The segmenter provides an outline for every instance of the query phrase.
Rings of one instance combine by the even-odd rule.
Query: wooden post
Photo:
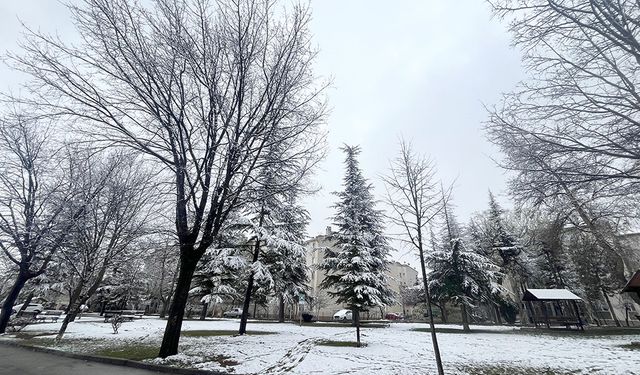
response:
[[[550,326],[548,313],[546,303],[545,301],[540,301],[542,302],[543,312],[545,320],[546,325],[549,330],[550,328]]]
[[[530,316],[535,328],[538,328],[538,322],[536,318],[536,312],[534,304],[530,301],[527,301],[526,305],[525,303],[526,309],[524,310],[528,310],[529,313],[530,311]]]

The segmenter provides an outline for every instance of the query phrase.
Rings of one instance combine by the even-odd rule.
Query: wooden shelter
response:
[[[566,289],[527,289],[524,294],[522,300],[527,305],[527,309],[536,328],[544,324],[548,329],[552,326],[563,326],[567,328],[574,326],[584,331],[583,322],[577,302],[583,300],[573,293]]]

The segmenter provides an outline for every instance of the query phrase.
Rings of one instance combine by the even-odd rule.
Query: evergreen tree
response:
[[[360,346],[360,325],[359,312],[369,308],[385,306],[393,302],[393,293],[388,286],[385,272],[388,263],[387,258],[389,249],[387,239],[383,234],[383,221],[381,211],[375,209],[376,202],[372,193],[372,187],[362,175],[357,158],[360,151],[359,146],[345,146],[341,149],[346,153],[346,173],[342,183],[345,190],[335,193],[340,200],[333,206],[337,210],[334,220],[338,230],[332,236],[336,246],[332,249],[328,248],[325,252],[325,259],[320,267],[327,274],[321,286],[329,291],[329,295],[336,298],[337,302],[348,306],[352,311],[357,334],[357,342]]]
[[[535,285],[545,288],[565,288],[575,283],[571,268],[571,262],[563,244],[563,233],[566,222],[566,216],[558,214],[554,218],[545,220],[534,229],[535,241],[528,250],[533,261],[535,276]]]
[[[469,332],[468,309],[474,307],[475,303],[480,301],[485,300],[497,292],[499,288],[496,281],[501,275],[497,267],[486,257],[468,248],[463,237],[461,228],[447,203],[444,212],[444,224],[440,244],[428,257],[429,267],[432,271],[430,275],[429,288],[437,301],[448,301],[461,307],[463,329]]]
[[[264,248],[264,258],[273,280],[272,288],[279,301],[279,309],[278,318],[279,322],[284,322],[285,303],[293,303],[301,295],[306,295],[308,279],[308,268],[306,264],[306,251],[303,245],[309,220],[308,212],[296,202],[295,195],[285,200],[279,210],[280,221],[273,232],[276,234],[271,241],[267,241]]]
[[[475,216],[471,221],[468,228],[470,245],[477,253],[483,255],[500,267],[501,275],[495,282],[502,285],[504,281],[504,276],[509,275],[521,285],[528,276],[528,267],[524,258],[522,242],[520,238],[514,234],[514,228],[507,220],[505,212],[499,204],[490,190],[489,192],[489,206],[487,210]],[[500,323],[503,315],[508,320],[512,320],[512,312],[519,298],[515,302],[510,295],[497,290],[496,293],[486,296],[485,300],[494,313],[496,323]]]
[[[599,246],[594,236],[588,233],[576,230],[569,235],[568,244],[568,248],[572,262],[575,264],[579,283],[584,292],[585,297],[592,307],[595,303],[604,299],[611,313],[612,318],[617,326],[621,326],[610,299],[611,296],[619,292],[626,282],[624,275],[624,268],[622,260],[619,255],[608,249],[605,249]],[[603,233],[607,230],[603,228]]]
[[[313,164],[308,158],[300,158],[294,145],[283,142],[270,144],[266,148],[264,156],[255,167],[260,171],[247,189],[246,198],[248,203],[242,211],[239,225],[244,226],[250,250],[250,260],[251,268],[248,274],[239,333],[245,334],[249,307],[255,283],[261,293],[275,292],[281,296],[281,311],[286,296],[302,291],[306,278],[305,249],[303,245],[306,227],[309,220],[307,211],[298,204],[300,196],[311,191],[308,180]]]
[[[489,205],[488,216],[490,248],[490,253],[499,256],[500,264],[503,272],[513,271],[517,267],[518,257],[522,251],[522,248],[515,237],[506,227],[503,218],[504,212],[496,200],[491,191],[489,191]]]

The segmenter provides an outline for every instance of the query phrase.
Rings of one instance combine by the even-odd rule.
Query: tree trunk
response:
[[[613,319],[617,327],[621,327],[621,324],[613,308],[612,304],[608,295],[604,289],[602,289],[602,292],[604,296],[610,312]]]
[[[31,302],[33,298],[34,293],[32,290],[27,296],[19,309],[16,313],[17,318],[18,317],[22,316],[23,313]]]
[[[202,306],[202,310],[200,316],[200,320],[205,320],[208,308],[208,304],[207,302],[203,302]]]
[[[446,324],[448,321],[446,306],[445,302],[442,302],[439,306],[441,310],[441,323]]]
[[[77,314],[77,310],[79,309],[79,305],[78,301],[80,298],[82,291],[84,287],[84,282],[76,286],[70,296],[69,302],[66,311],[66,315],[57,337],[56,340],[60,339],[64,333],[69,322],[73,322]]]
[[[20,272],[17,277],[2,305],[2,310],[0,314],[0,334],[5,333],[11,314],[12,309],[21,291],[25,284],[29,279],[26,273]]]
[[[463,302],[461,305],[461,313],[462,321],[463,331],[468,332],[470,331],[469,321],[467,312],[467,308],[465,304]]]
[[[253,272],[251,272],[248,279],[247,288],[245,292],[245,297],[243,303],[243,307],[240,324],[239,330],[239,334],[242,335],[246,333],[246,329],[248,317],[248,314],[250,306],[250,300],[254,281],[254,277]]]
[[[496,304],[495,308],[495,312],[497,320],[497,324],[502,324],[500,308]]]
[[[359,309],[356,308],[352,308],[352,315],[353,319],[356,329],[357,347],[361,347],[360,325],[360,313]]]
[[[169,313],[161,347],[159,353],[159,357],[164,358],[178,353],[178,347],[184,315],[185,309],[188,299],[188,295],[192,278],[201,255],[197,256],[193,254],[193,248],[190,250],[181,251],[179,274],[172,301],[170,306]]]
[[[167,309],[169,305],[170,301],[170,298],[167,298],[162,301],[161,310],[160,308],[159,318],[164,319],[166,316]]]
[[[598,327],[602,326],[601,325],[600,321],[596,314],[596,310],[594,307],[593,303],[590,301],[589,301],[587,306],[589,315],[593,321],[595,321]]]
[[[278,318],[278,322],[283,323],[285,320],[285,310],[284,295],[281,293],[279,296],[279,303]]]
[[[246,328],[248,317],[248,311],[250,307],[250,301],[253,287],[254,279],[254,273],[252,270],[249,275],[247,289],[245,293],[245,297],[243,303],[243,307],[240,324],[239,330],[239,334],[242,335],[246,333]],[[254,263],[258,261],[260,250],[260,239],[257,235],[253,253],[252,262]],[[263,206],[260,213],[258,227],[262,227],[265,211]]]
[[[418,247],[420,259],[421,270],[423,282],[423,286],[425,290],[425,294],[429,318],[429,323],[430,327],[432,344],[434,352],[438,373],[440,375],[444,374],[436,331],[433,315],[432,300],[428,285],[428,279],[426,271],[424,252],[422,245],[422,236],[419,230],[418,235],[419,247]],[[442,317],[445,317],[444,308],[442,308]]]
[[[257,317],[257,301],[254,301],[253,312],[254,313],[252,315],[255,320]]]
[[[175,269],[171,283],[171,287],[168,294],[166,298],[163,299],[162,310],[161,308],[160,317],[162,319],[164,319],[166,315],[168,308],[168,306],[170,306],[175,291],[176,283],[175,285],[177,275],[179,274],[180,264],[180,262],[177,262],[176,271]]]

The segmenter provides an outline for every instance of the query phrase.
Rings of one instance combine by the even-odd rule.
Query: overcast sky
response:
[[[317,70],[320,75],[333,78],[333,86],[328,92],[331,114],[328,121],[330,151],[316,178],[324,189],[306,202],[312,217],[309,235],[321,234],[331,222],[333,196],[330,192],[339,190],[343,172],[343,156],[338,147],[344,143],[362,146],[360,162],[365,174],[375,185],[378,196],[382,198],[383,188],[377,177],[388,169],[388,160],[397,153],[400,135],[413,142],[414,148],[430,156],[436,161],[440,177],[447,183],[457,179],[454,191],[458,217],[465,222],[472,213],[486,208],[488,188],[495,192],[505,205],[505,175],[490,159],[498,154],[485,139],[481,125],[487,116],[482,104],[491,105],[499,99],[501,93],[510,90],[523,76],[519,52],[510,47],[510,37],[501,23],[491,17],[488,6],[483,0],[375,0],[312,0],[313,16],[312,31],[320,51],[317,61]],[[65,39],[74,38],[75,32],[65,8],[57,0],[0,0],[0,51],[16,50],[21,28],[19,18],[31,27],[58,33]],[[4,90],[20,83],[20,76],[2,66],[0,70],[0,89]],[[414,264],[416,256],[402,252],[395,256],[400,260]]]

